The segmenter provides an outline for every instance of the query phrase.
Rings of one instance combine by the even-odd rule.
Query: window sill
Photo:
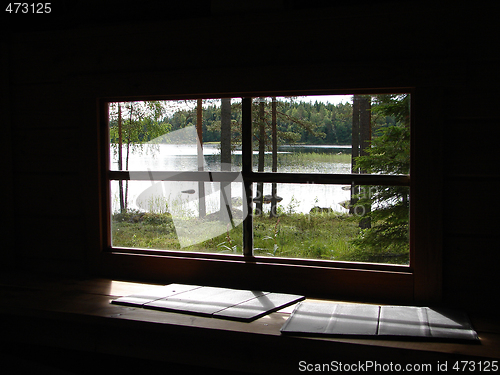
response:
[[[338,267],[332,266],[333,262],[313,261],[302,261],[295,264],[293,260],[283,260],[278,263],[272,258],[254,258],[250,261],[243,257],[205,257],[201,254],[188,255],[179,253],[174,255],[164,252],[160,255],[148,250],[141,254],[137,252],[101,252],[99,274],[112,278],[156,281],[164,284],[177,283],[220,286],[240,289],[269,290],[282,293],[299,294],[317,298],[336,299],[354,299],[360,301],[381,302],[397,304],[413,304],[414,286],[414,276],[410,268],[405,266],[374,265],[372,270],[368,264],[359,264],[360,268],[348,268],[355,263],[345,263]]]
[[[299,360],[311,363],[330,363],[337,360],[346,363],[376,359],[380,363],[395,363],[400,359],[406,363],[432,363],[470,358],[481,360],[488,358],[500,358],[500,325],[498,321],[489,321],[474,315],[470,316],[474,327],[480,336],[481,344],[387,340],[375,339],[292,337],[280,336],[280,329],[292,310],[292,306],[249,323],[245,323],[113,305],[109,301],[118,297],[139,292],[152,285],[95,278],[82,280],[15,275],[11,277],[4,274],[0,285],[3,297],[0,304],[3,340],[14,343],[33,344],[51,347],[62,347],[73,350],[184,364],[194,363],[209,368],[250,371],[254,373],[298,373]]]

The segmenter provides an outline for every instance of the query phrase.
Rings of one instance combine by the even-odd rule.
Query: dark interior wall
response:
[[[115,96],[215,93],[276,90],[373,88],[377,87],[413,87],[434,95],[439,104],[440,112],[433,124],[414,124],[429,128],[429,150],[444,167],[442,205],[435,208],[443,214],[444,237],[435,239],[443,242],[443,296],[449,304],[488,307],[491,295],[498,295],[498,200],[495,195],[498,184],[498,156],[494,131],[500,124],[496,101],[499,61],[497,13],[493,6],[477,2],[462,8],[421,2],[359,2],[355,6],[333,1],[330,7],[319,1],[316,6],[305,6],[299,2],[275,2],[272,9],[228,9],[224,1],[214,1],[211,6],[201,1],[190,15],[188,6],[176,11],[163,8],[164,19],[157,13],[151,22],[136,21],[131,10],[116,20],[109,8],[101,18],[88,12],[88,23],[81,14],[71,22],[58,18],[56,23],[39,30],[34,26],[7,32],[2,40],[2,102],[5,146],[1,151],[5,166],[6,245],[1,250],[8,267],[29,265],[48,270],[71,273],[88,271],[89,251],[99,246],[96,234],[99,214],[97,98]],[[442,137],[436,145],[435,136],[441,133]]]

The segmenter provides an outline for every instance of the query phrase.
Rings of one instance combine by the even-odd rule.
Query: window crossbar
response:
[[[358,174],[330,174],[308,173],[276,173],[254,172],[223,172],[197,171],[189,172],[167,171],[109,171],[109,179],[114,180],[160,181],[189,181],[212,182],[230,182],[235,181],[241,176],[246,181],[256,182],[279,183],[323,184],[358,185],[408,186],[410,185],[410,176],[406,175],[380,175]]]

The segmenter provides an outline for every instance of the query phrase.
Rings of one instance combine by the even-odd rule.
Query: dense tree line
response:
[[[352,139],[352,115],[353,111],[351,103],[342,103],[336,104],[320,102],[308,102],[297,99],[283,100],[277,99],[277,126],[278,136],[282,143],[351,145]],[[203,115],[203,142],[220,142],[220,127],[221,115],[220,102],[204,104]],[[180,109],[165,117],[163,121],[170,124],[172,131],[196,124],[196,106],[192,104],[192,108]],[[241,132],[241,102],[233,100],[231,105],[232,139],[239,139]],[[374,130],[383,127],[395,125],[396,121],[393,116],[378,114],[374,117],[372,126]],[[266,98],[265,106],[266,118],[271,118],[271,98]],[[256,103],[254,119],[258,118]]]

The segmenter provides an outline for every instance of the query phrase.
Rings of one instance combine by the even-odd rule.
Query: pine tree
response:
[[[369,216],[373,227],[362,230],[361,236],[353,242],[361,249],[366,256],[406,254],[409,252],[409,186],[365,186],[360,189],[358,205],[372,207],[371,212],[366,212],[363,218]],[[356,157],[356,167],[368,173],[377,174],[393,174],[402,175],[409,174],[410,166],[410,148],[409,95],[404,95],[380,95],[375,98],[375,104],[372,110],[375,115],[392,116],[396,121],[395,125],[384,126],[379,129],[377,136],[372,139],[370,148],[366,149],[366,155]]]

